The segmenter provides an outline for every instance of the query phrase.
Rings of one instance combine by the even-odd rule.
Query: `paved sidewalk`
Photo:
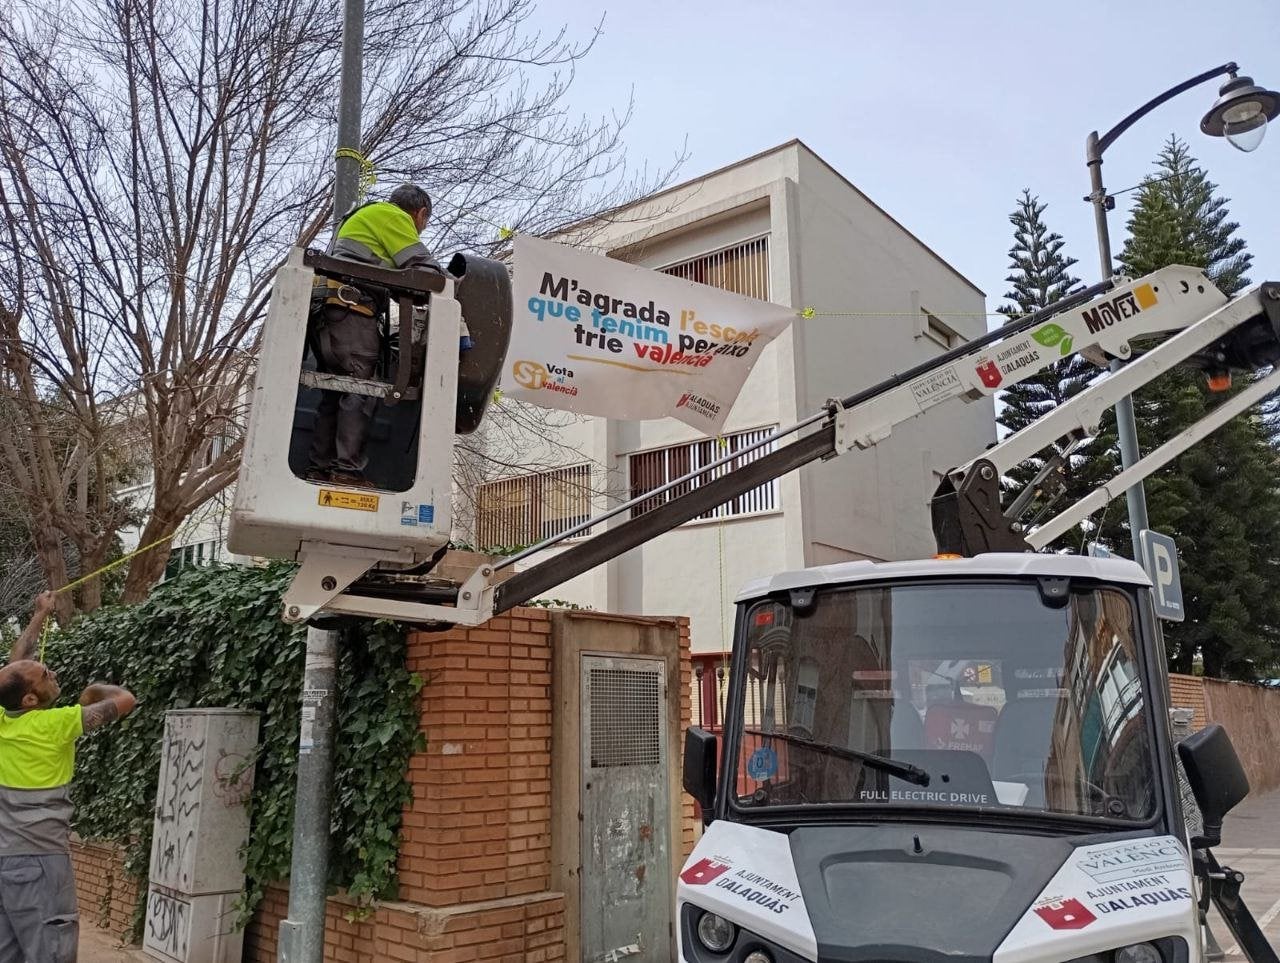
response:
[[[1242,897],[1273,946],[1280,947],[1280,789],[1261,796],[1251,796],[1224,820],[1223,843],[1215,851],[1219,862],[1244,873],[1246,879],[1241,891]],[[1244,959],[1225,924],[1213,909],[1210,914],[1210,927],[1219,944],[1226,952],[1225,963],[1238,963]]]
[[[107,932],[82,919],[80,931],[79,952],[78,963],[136,963],[136,961],[153,960],[138,947],[121,948],[119,940]]]
[[[1251,796],[1225,820],[1222,844],[1216,851],[1220,862],[1246,874],[1246,881],[1242,889],[1243,898],[1273,945],[1280,949],[1280,789],[1261,796]],[[132,963],[151,959],[137,947],[122,949],[117,938],[82,920],[79,963]],[[1223,963],[1242,963],[1246,958],[1239,951],[1225,924],[1217,917],[1216,910],[1211,910],[1210,926],[1221,948],[1227,952]]]

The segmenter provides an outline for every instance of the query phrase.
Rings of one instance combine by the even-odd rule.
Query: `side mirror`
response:
[[[683,787],[697,802],[704,815],[709,813],[714,807],[716,790],[717,740],[714,734],[699,727],[691,727],[686,731],[683,762]]]
[[[1181,741],[1176,747],[1203,821],[1203,835],[1191,840],[1193,848],[1210,848],[1220,843],[1223,817],[1247,796],[1250,787],[1247,777],[1227,733],[1221,725],[1213,724]]]

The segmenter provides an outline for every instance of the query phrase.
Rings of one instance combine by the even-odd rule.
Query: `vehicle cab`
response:
[[[1128,560],[1039,554],[988,554],[972,558],[877,564],[859,561],[785,573],[752,582],[740,594],[729,693],[722,737],[692,728],[685,748],[685,785],[702,807],[706,829],[680,876],[677,905],[679,958],[690,963],[786,963],[803,960],[1097,961],[1101,963],[1170,963],[1204,958],[1192,849],[1210,845],[1224,807],[1212,802],[1186,822],[1168,721],[1168,688],[1161,639],[1144,570]],[[1217,726],[1212,747],[1187,764],[1192,786],[1215,780],[1226,796],[1243,796],[1238,763]]]

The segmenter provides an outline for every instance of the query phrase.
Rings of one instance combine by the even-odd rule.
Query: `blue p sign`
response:
[[[1185,617],[1180,579],[1176,544],[1171,537],[1149,530],[1142,530],[1141,535],[1144,566],[1153,583],[1153,596],[1156,613],[1160,618],[1172,621],[1183,621]]]

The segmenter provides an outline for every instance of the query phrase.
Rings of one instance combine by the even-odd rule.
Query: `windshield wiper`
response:
[[[889,773],[911,783],[922,786],[928,786],[931,778],[927,771],[909,763],[876,754],[811,740],[780,732],[771,732],[743,727],[743,733],[778,739],[787,743],[800,746],[847,760],[862,762],[869,766]]]

